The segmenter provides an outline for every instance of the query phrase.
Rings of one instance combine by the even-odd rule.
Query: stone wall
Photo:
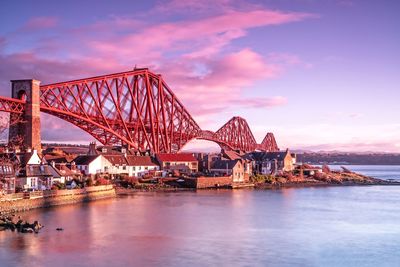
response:
[[[220,177],[205,177],[189,178],[185,178],[185,183],[188,187],[200,189],[212,188],[228,186],[232,185],[232,176],[222,176]]]
[[[105,186],[99,186],[87,187],[83,189],[40,191],[28,193],[11,194],[0,197],[0,213],[7,213],[18,212],[38,208],[69,204],[84,202],[100,199],[116,197],[115,190],[112,185],[107,185]]]

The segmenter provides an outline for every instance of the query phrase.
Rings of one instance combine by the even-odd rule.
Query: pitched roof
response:
[[[155,156],[161,161],[174,162],[186,162],[197,161],[193,154],[187,153],[176,153],[178,154],[172,153],[160,153]]]
[[[43,176],[53,176],[58,174],[54,172],[53,173],[51,166],[47,165],[27,165],[25,169],[25,175],[26,177]],[[22,177],[24,173],[22,171]]]
[[[129,166],[158,166],[151,160],[153,159],[149,156],[138,156],[128,155],[126,158],[127,161]]]
[[[93,161],[98,157],[101,155],[80,155],[75,158],[74,161],[76,165],[87,165],[91,163]]]
[[[59,170],[51,165],[47,165],[50,173],[52,174],[52,176],[56,178],[60,178],[62,175]]]
[[[109,155],[103,154],[104,157],[113,165],[122,165],[127,164],[127,162],[124,156],[125,155],[115,155],[117,154]]]
[[[56,166],[57,169],[60,174],[64,176],[67,176],[80,175],[80,171],[78,169],[72,170],[69,168],[64,164],[59,164],[61,165]]]
[[[242,157],[238,152],[231,150],[225,151],[224,149],[223,153],[223,157],[228,158],[226,159],[232,160],[241,159]]]
[[[233,169],[239,160],[218,160],[211,162],[211,165],[210,169]]]

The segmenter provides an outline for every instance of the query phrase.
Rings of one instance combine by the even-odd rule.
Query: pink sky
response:
[[[394,10],[400,6],[390,1],[385,5],[367,1],[328,1],[324,4],[311,1],[222,1],[190,1],[142,2],[118,1],[114,3],[92,2],[60,3],[56,4],[51,1],[43,1],[35,5],[4,0],[0,5],[0,86],[3,95],[9,95],[9,79],[36,78],[48,83],[129,70],[135,67],[148,67],[153,71],[161,74],[201,127],[215,131],[233,116],[245,117],[259,143],[267,132],[273,131],[281,148],[324,150],[400,152],[400,110],[396,99],[400,99],[398,67],[400,62],[398,25],[400,21]],[[48,141],[73,142],[87,142],[93,138],[64,122],[44,114],[43,119],[43,139]],[[206,142],[193,142],[188,148],[217,146]]]

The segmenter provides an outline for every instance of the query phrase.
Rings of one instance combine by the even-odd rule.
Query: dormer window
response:
[[[102,153],[107,153],[107,148],[103,147],[102,149]]]

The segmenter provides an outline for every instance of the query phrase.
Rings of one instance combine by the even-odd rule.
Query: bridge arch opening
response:
[[[221,146],[217,143],[216,142],[202,139],[197,139],[195,138],[185,144],[180,150],[180,152],[194,152],[211,153],[216,152],[216,153],[221,151]]]
[[[40,113],[41,120],[41,130],[43,143],[52,143],[69,144],[73,143],[79,145],[86,145],[90,142],[96,140],[94,137],[76,125],[56,116],[42,112]],[[101,142],[97,141],[99,144]]]

